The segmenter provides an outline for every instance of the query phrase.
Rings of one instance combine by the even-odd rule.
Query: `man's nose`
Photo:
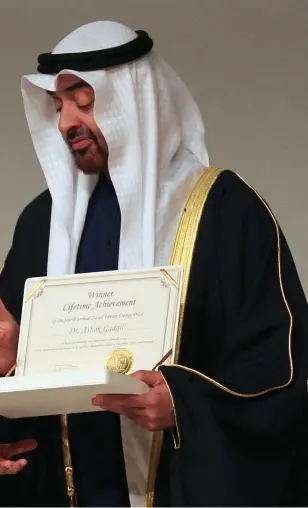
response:
[[[69,130],[73,128],[79,128],[82,124],[78,114],[78,108],[72,103],[62,104],[58,126],[61,133],[66,140]]]

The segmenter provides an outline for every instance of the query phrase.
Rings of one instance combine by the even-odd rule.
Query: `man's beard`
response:
[[[67,136],[67,142],[75,161],[77,167],[85,174],[96,174],[104,172],[108,173],[108,153],[106,144],[102,146],[104,139],[102,135],[102,144],[96,135],[86,127],[82,127],[78,129],[74,128],[70,129]],[[84,148],[74,150],[73,143],[78,141],[81,138],[90,141],[89,145]]]

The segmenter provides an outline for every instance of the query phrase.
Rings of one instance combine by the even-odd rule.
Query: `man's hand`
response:
[[[97,395],[92,401],[93,405],[98,406],[104,409],[126,416],[134,421],[141,426],[151,431],[163,430],[167,428],[172,428],[175,424],[175,418],[171,395],[168,387],[161,373],[152,371],[139,371],[131,376],[146,383],[151,389],[145,394],[137,396],[127,395]]]
[[[6,309],[2,301],[0,299],[0,376],[5,376],[8,372],[14,365],[16,361],[17,350],[19,333],[19,327],[10,313]]]
[[[37,446],[37,441],[30,439],[22,440],[14,443],[4,444],[0,444],[0,475],[13,475],[19,473],[27,464],[27,459],[21,459],[14,461],[10,460],[13,456],[18,455],[34,450]]]

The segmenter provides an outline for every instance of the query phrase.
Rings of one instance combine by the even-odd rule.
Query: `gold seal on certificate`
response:
[[[106,362],[105,368],[121,374],[126,374],[130,372],[132,368],[133,364],[133,354],[127,349],[120,348],[122,349],[117,349],[111,352]]]

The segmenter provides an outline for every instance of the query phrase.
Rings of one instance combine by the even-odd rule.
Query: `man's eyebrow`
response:
[[[64,88],[65,89],[60,90],[60,92],[70,92],[74,91],[78,89],[85,88],[92,88],[91,85],[85,82],[78,82],[76,83]],[[56,92],[48,91],[46,92],[51,96],[55,96],[56,94]]]

